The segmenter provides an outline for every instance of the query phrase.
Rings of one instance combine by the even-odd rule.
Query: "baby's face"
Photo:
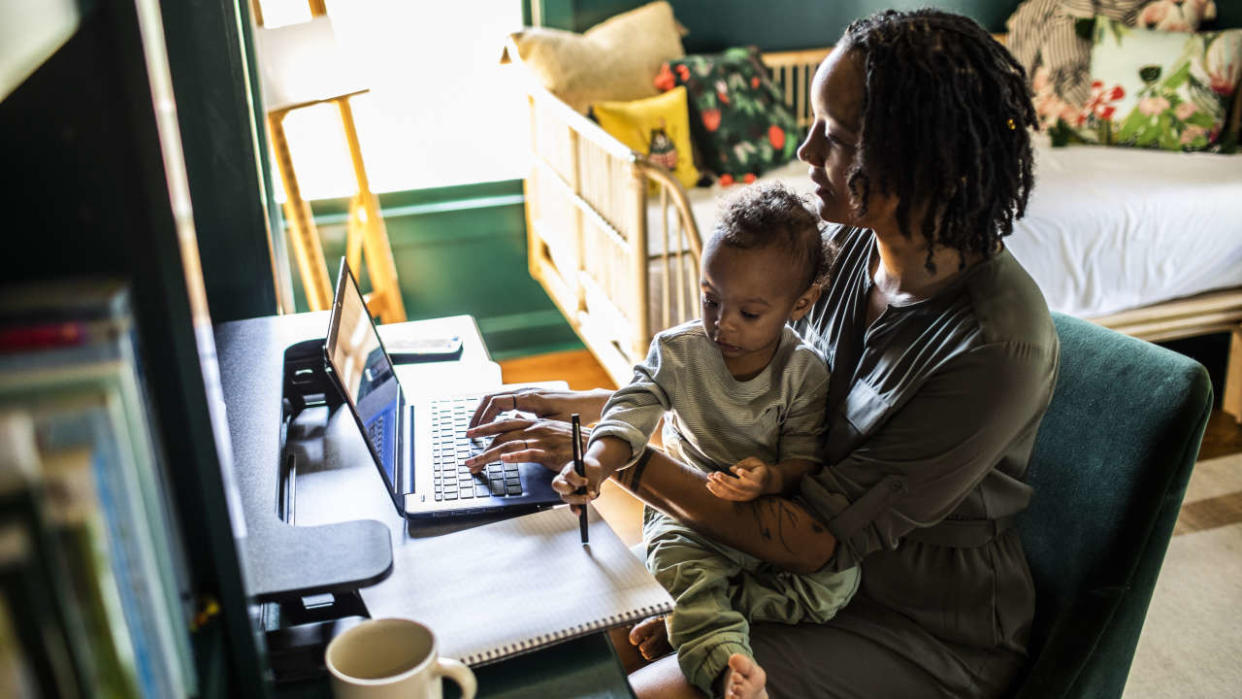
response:
[[[788,252],[773,246],[757,249],[743,250],[719,244],[710,241],[704,252],[701,275],[701,309],[704,330],[720,350],[730,371],[735,377],[748,378],[762,370],[770,360],[780,340],[784,326],[801,294],[797,290],[803,270],[790,257]]]

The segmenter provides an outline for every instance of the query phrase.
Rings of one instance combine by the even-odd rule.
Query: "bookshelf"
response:
[[[184,610],[151,608],[174,676],[148,684],[120,658],[93,657],[93,668],[119,678],[115,687],[170,688],[172,696],[265,696],[270,693],[262,637],[247,592],[236,493],[230,490],[231,457],[212,332],[213,313],[232,318],[274,313],[275,296],[266,213],[262,208],[252,114],[242,75],[247,70],[236,3],[164,3],[147,0],[83,0],[59,4],[22,0],[0,6],[0,24],[40,3],[64,8],[62,28],[48,44],[25,56],[32,68],[0,101],[0,199],[10,220],[2,294],[10,309],[36,307],[65,280],[102,279],[122,296],[135,358],[122,362],[140,385],[137,404],[121,408],[111,430],[146,433],[153,460],[162,468],[169,526],[150,521],[145,536],[156,556],[172,561],[183,555],[182,571],[158,584],[184,591]],[[50,574],[42,589],[14,571],[82,569],[62,560],[112,538],[98,533],[115,523],[93,511],[66,514],[47,498],[48,473],[61,491],[80,492],[71,502],[93,502],[116,495],[89,488],[92,453],[71,440],[62,449],[36,455],[43,485],[18,490],[4,503],[0,531],[0,574],[17,600],[29,598],[31,604],[0,607],[0,637],[23,639],[21,615],[38,606],[59,617],[60,638],[52,652],[11,656],[34,677],[53,678],[58,695],[92,694],[81,676],[84,640],[90,633],[120,635],[125,625],[90,621],[123,617],[127,609],[79,604],[89,585],[75,591]],[[82,406],[28,407],[9,429],[40,442],[41,416],[108,414],[108,391],[99,391]],[[93,586],[103,600],[110,584],[121,599],[123,580]],[[27,365],[10,369],[10,377],[26,381],[34,375]],[[154,585],[165,576],[157,560],[144,582]],[[30,405],[43,400],[37,388],[23,398]],[[0,53],[7,71],[15,58]],[[177,48],[172,66],[166,43]]]

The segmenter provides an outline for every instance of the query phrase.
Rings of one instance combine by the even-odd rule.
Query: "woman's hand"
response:
[[[706,487],[711,493],[725,500],[738,501],[751,501],[762,495],[778,491],[775,481],[778,475],[777,469],[754,457],[749,457],[738,462],[728,470],[736,476],[731,477],[722,472],[711,473],[707,477]]]
[[[470,438],[495,436],[488,449],[463,461],[472,473],[477,473],[489,463],[497,461],[517,463],[528,462],[538,463],[551,470],[559,470],[567,461],[572,463],[572,430],[569,423],[552,419],[509,418],[487,423],[467,430],[466,435]]]
[[[604,405],[612,393],[605,389],[596,389],[589,391],[568,391],[531,388],[523,388],[487,395],[481,399],[468,426],[476,428],[492,421],[502,412],[515,411],[532,414],[538,417],[569,423],[572,413],[578,413],[583,424],[590,424],[598,421]]]

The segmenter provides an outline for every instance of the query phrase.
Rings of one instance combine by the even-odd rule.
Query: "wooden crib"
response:
[[[667,170],[626,147],[585,116],[579,114],[541,86],[520,64],[520,54],[512,44],[507,54],[518,63],[530,115],[532,166],[525,185],[529,272],[547,292],[579,336],[619,386],[631,381],[633,364],[645,357],[652,336],[661,330],[698,316],[698,268],[704,232],[698,228],[686,190]],[[1242,422],[1242,286],[1186,297],[1090,320],[1136,337],[1156,341],[1224,332],[1231,334],[1223,408]],[[810,124],[809,85],[816,69],[831,48],[765,53],[762,57],[803,130]]]
[[[703,239],[690,208],[685,189],[665,168],[630,150],[589,119],[570,108],[520,69],[530,113],[532,165],[525,184],[529,271],[539,281],[583,341],[619,386],[631,380],[633,364],[645,357],[650,340],[658,331],[698,316],[698,269]],[[830,50],[826,49],[764,54],[764,59],[803,128],[811,122],[807,94],[811,76]],[[512,45],[508,53],[515,58],[521,54]]]

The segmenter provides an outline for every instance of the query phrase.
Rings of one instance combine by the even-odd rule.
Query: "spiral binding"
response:
[[[463,663],[472,666],[493,662],[510,656],[533,651],[548,645],[573,639],[584,635],[668,612],[669,608],[665,605],[649,605],[569,627],[559,631],[538,635],[520,642],[508,644],[460,658]]]

